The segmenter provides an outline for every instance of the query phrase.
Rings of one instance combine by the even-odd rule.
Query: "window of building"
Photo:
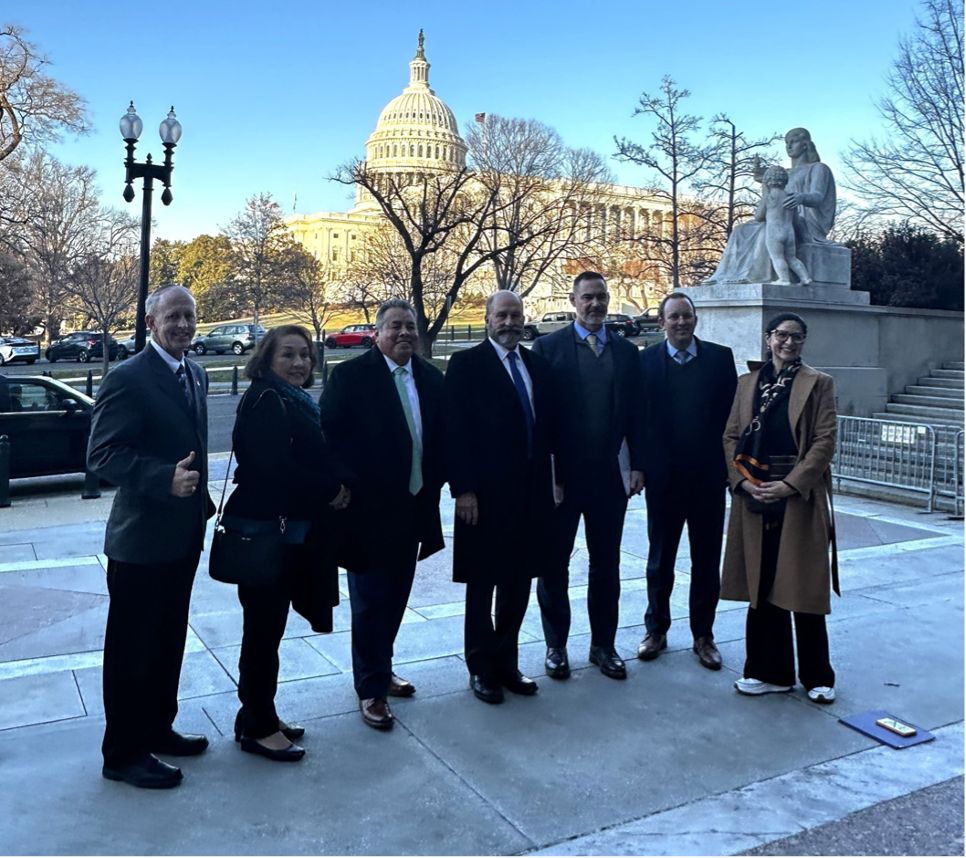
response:
[[[331,259],[333,262],[338,261],[339,255],[339,250],[336,246],[331,249]]]

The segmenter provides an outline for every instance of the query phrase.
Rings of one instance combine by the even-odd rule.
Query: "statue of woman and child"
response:
[[[779,285],[791,285],[793,272],[802,286],[812,282],[800,254],[804,245],[836,245],[826,238],[834,223],[836,204],[836,188],[831,170],[822,162],[807,129],[795,128],[786,133],[785,146],[792,165],[787,169],[776,166],[764,168],[756,158],[753,177],[762,184],[762,196],[752,221],[735,226],[715,273],[703,285],[722,283],[769,283]]]

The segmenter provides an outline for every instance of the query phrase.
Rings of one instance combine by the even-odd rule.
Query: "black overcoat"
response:
[[[488,341],[452,356],[446,375],[447,458],[450,487],[454,497],[467,492],[476,493],[480,519],[474,527],[455,519],[453,577],[455,582],[497,582],[544,575],[543,562],[549,555],[553,506],[551,455],[556,446],[556,404],[551,369],[542,357],[521,349],[522,359],[532,381],[535,424],[532,456],[528,462],[527,430],[523,410],[515,387],[494,346]]]

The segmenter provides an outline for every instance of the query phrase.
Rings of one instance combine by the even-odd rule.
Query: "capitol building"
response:
[[[524,300],[529,316],[568,307],[569,283],[575,274],[589,266],[608,273],[612,312],[638,313],[658,302],[668,287],[656,277],[641,276],[643,266],[633,259],[633,243],[617,241],[619,236],[638,235],[647,230],[665,229],[670,217],[670,205],[639,188],[608,184],[599,187],[588,224],[600,235],[613,238],[613,248],[623,247],[631,258],[579,258],[559,260],[555,265],[556,276],[544,278]],[[451,108],[430,88],[429,75],[430,65],[425,55],[423,35],[420,31],[418,50],[410,63],[409,85],[381,111],[375,129],[366,142],[366,168],[371,174],[393,176],[399,183],[413,183],[425,175],[460,169],[466,165],[468,151]],[[283,219],[295,239],[321,261],[331,281],[347,275],[365,252],[367,235],[387,223],[378,204],[365,189],[357,186],[355,204],[347,213],[319,212],[312,214],[294,214]],[[493,292],[493,279],[478,275],[463,291],[483,295]]]

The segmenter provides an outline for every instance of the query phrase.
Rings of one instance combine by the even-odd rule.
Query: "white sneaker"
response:
[[[792,686],[785,686],[768,683],[752,678],[742,678],[735,681],[734,686],[737,691],[741,694],[756,696],[772,693],[784,693],[792,690]]]
[[[820,686],[808,690],[808,698],[815,703],[829,704],[835,701],[835,692],[834,688],[826,686]]]

